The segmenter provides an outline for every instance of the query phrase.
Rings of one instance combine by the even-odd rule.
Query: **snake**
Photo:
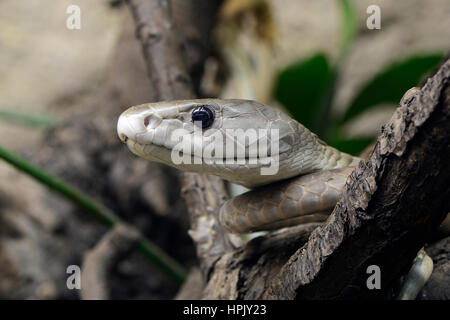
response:
[[[126,143],[131,152],[143,158],[168,165],[184,171],[211,174],[251,189],[226,201],[219,209],[219,222],[228,232],[239,234],[265,230],[271,230],[303,224],[324,222],[333,210],[346,184],[347,178],[362,159],[340,151],[328,145],[315,134],[281,110],[252,100],[234,99],[193,99],[148,103],[131,107],[120,114],[116,130],[121,141]],[[403,300],[414,300],[433,272],[433,261],[422,248],[417,255],[409,272],[401,285],[401,289],[396,298]],[[276,170],[263,171],[268,165],[276,163]],[[264,152],[255,152],[255,147],[265,149]],[[205,152],[213,150],[224,152]],[[260,134],[251,136],[251,132]],[[227,149],[228,144],[234,147]]]
[[[226,201],[219,209],[219,222],[229,233],[246,233],[265,230],[272,230],[300,224],[325,221],[335,206],[345,186],[347,178],[362,159],[340,151],[328,145],[303,125],[281,110],[252,100],[234,99],[193,99],[148,103],[131,107],[118,116],[117,131],[120,140],[125,143],[131,152],[143,158],[168,165],[184,171],[203,173],[214,175],[233,183],[249,188],[250,190]],[[262,174],[264,168],[268,171],[271,164],[277,167],[268,174]],[[180,148],[181,139],[189,144],[191,148]],[[174,161],[174,154],[178,156],[186,161]],[[261,147],[265,152],[254,152]],[[213,148],[215,152],[206,153]],[[230,144],[233,148],[227,149]]]

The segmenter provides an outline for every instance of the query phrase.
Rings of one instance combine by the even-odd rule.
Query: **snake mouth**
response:
[[[120,138],[121,142],[126,144],[128,140],[128,138],[124,133],[120,133],[119,136],[119,140]]]
[[[200,155],[191,152],[187,153],[186,150],[170,148],[163,143],[158,143],[155,141],[145,143],[134,138],[133,137],[139,138],[139,134],[132,134],[131,138],[127,132],[134,129],[130,125],[128,122],[121,120],[118,129],[118,136],[122,143],[126,144],[129,150],[135,154],[146,159],[165,163],[176,167],[179,165],[222,165],[226,166],[245,165],[249,165],[255,169],[277,160],[273,155],[261,155],[257,153],[250,155],[247,152],[243,157],[235,154],[227,155],[222,153],[220,156],[208,156],[203,153],[203,147]],[[182,163],[173,160],[175,156],[179,159],[183,159]]]
[[[126,144],[129,150],[134,154],[138,156],[149,160],[163,163],[170,164],[170,156],[171,150],[165,147],[154,144],[143,144],[139,142],[124,135],[121,138],[120,134],[119,136],[122,142]]]
[[[224,156],[220,157],[211,157],[199,156],[192,153],[184,153],[183,150],[177,150],[178,156],[187,162],[182,164],[200,165],[229,164],[254,164],[257,168],[262,164],[268,163],[274,158],[270,156],[261,157],[259,156],[253,157],[248,156],[242,157],[236,157],[238,156],[228,157]],[[125,143],[130,150],[137,155],[151,160],[158,161],[169,164],[171,163],[176,164],[172,157],[174,150],[163,145],[152,143],[144,144],[129,138],[125,134],[119,135],[122,142]]]

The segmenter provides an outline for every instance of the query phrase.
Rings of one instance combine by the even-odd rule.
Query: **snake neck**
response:
[[[317,137],[315,134],[304,128],[299,140],[301,142],[296,146],[297,150],[291,154],[295,155],[290,160],[289,171],[291,176],[308,174],[309,173],[325,170],[338,169],[351,166],[357,166],[357,165],[361,159],[340,151],[328,145]]]
[[[362,158],[355,157],[349,154],[340,151],[330,146],[325,145],[322,152],[323,156],[320,159],[319,170],[326,170],[337,169],[352,166],[352,167],[357,166],[361,159]]]

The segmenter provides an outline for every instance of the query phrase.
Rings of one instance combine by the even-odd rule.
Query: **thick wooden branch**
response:
[[[167,0],[159,1],[129,0],[128,3],[134,18],[136,29],[136,34],[141,43],[147,66],[148,73],[153,82],[154,88],[159,100],[187,99],[195,97],[187,67],[183,62],[180,52],[181,49],[180,44],[179,35],[176,31],[176,26],[172,18],[171,2]]]
[[[354,171],[347,182],[346,189],[334,212],[324,225],[314,231],[306,245],[297,251],[274,279],[270,289],[263,297],[279,299],[354,299],[381,298],[397,279],[408,270],[417,252],[425,243],[427,239],[438,227],[450,210],[450,171],[447,166],[450,156],[450,60],[447,60],[421,90],[413,89],[406,93],[389,123],[384,126],[372,156]],[[367,269],[371,265],[380,266],[382,283],[381,290],[369,290],[366,285]]]
[[[266,291],[270,288],[271,282],[288,260],[292,254],[296,252],[298,248],[304,245],[311,233],[320,224],[312,223],[311,224],[301,225],[276,232],[270,235],[263,237],[258,237],[250,241],[245,245],[233,251],[230,251],[223,255],[215,265],[209,281],[203,293],[202,299],[241,299],[250,300],[261,299]]]
[[[141,41],[149,75],[152,79],[154,88],[160,100],[188,99],[195,97],[187,66],[183,58],[183,53],[181,34],[177,30],[177,26],[173,19],[169,1],[146,0],[129,0],[128,2],[134,17],[137,36]],[[182,194],[184,198],[190,215],[191,227],[190,233],[196,245],[203,275],[207,277],[216,261],[227,251],[233,249],[233,242],[240,241],[224,233],[218,222],[217,215],[218,209],[228,197],[222,180],[215,177],[185,172],[182,176]],[[181,15],[183,26],[178,26],[189,30],[196,29],[191,26],[198,22],[194,19],[188,21],[184,18],[188,12],[195,12],[198,17],[203,13],[196,12],[194,8],[196,1],[183,2],[184,15]],[[192,59],[194,63],[199,60],[198,56],[205,53],[198,53],[202,48],[206,50],[206,46],[196,46],[197,58]],[[210,12],[216,7],[211,0],[210,6],[204,5],[200,7]],[[205,16],[212,20],[214,16],[209,12],[205,12]],[[205,27],[213,23],[204,23]],[[196,51],[187,49],[188,52]]]

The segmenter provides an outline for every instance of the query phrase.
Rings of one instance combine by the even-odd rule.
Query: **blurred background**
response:
[[[139,230],[188,271],[196,266],[195,250],[187,233],[189,225],[187,213],[179,194],[180,186],[176,170],[135,158],[118,140],[115,129],[118,115],[130,106],[155,100],[139,43],[134,36],[134,23],[127,5],[121,1],[52,0],[1,0],[0,5],[0,146],[16,153],[35,165],[75,187],[110,209],[120,218]],[[205,97],[244,98],[257,100],[284,109],[330,144],[350,153],[358,154],[374,141],[406,90],[421,83],[450,50],[450,2],[446,0],[360,0],[356,1],[332,0],[235,0],[213,1],[207,4],[192,0],[215,13],[213,21],[198,20],[203,41],[194,45],[207,47],[207,56],[191,57],[195,67],[190,70],[199,95]],[[87,252],[94,249],[109,230],[81,208],[5,162],[0,162],[0,299],[80,299],[80,291],[67,288],[67,265],[82,265]],[[166,276],[152,261],[134,251],[107,270],[108,299],[149,299],[174,298],[180,283]],[[81,28],[72,30],[66,27],[69,5],[78,5],[81,11]],[[171,2],[173,15],[180,21],[195,17],[195,13],[185,11],[181,0]],[[380,10],[380,29],[368,29],[367,21],[375,12],[366,9],[375,4]],[[197,30],[182,29],[179,33],[188,43]]]

